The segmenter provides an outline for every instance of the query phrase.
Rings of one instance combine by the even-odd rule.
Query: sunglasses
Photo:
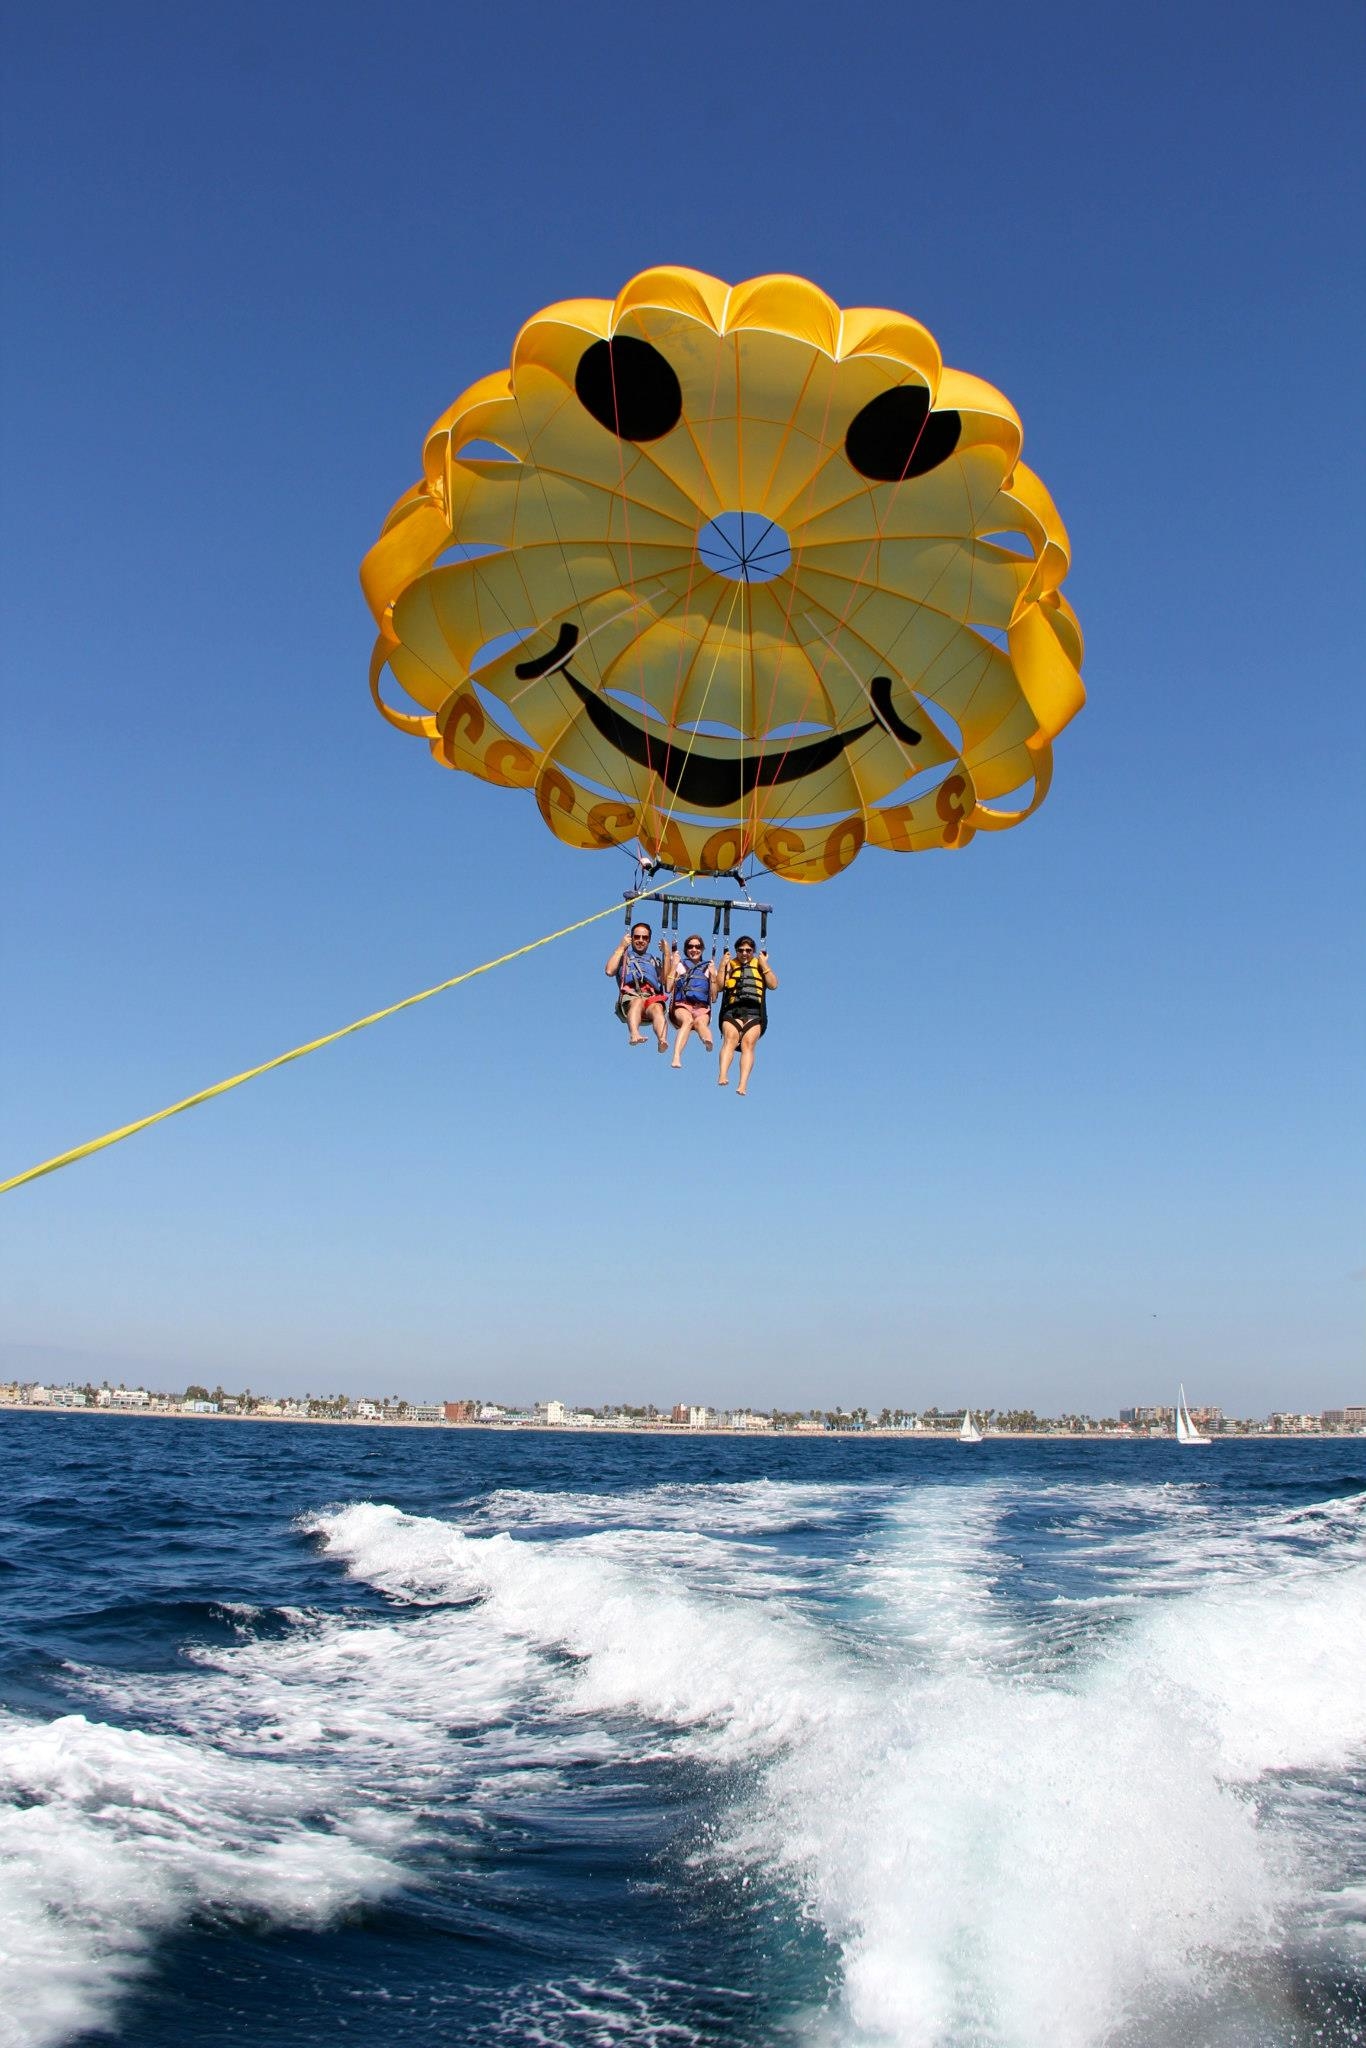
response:
[[[685,947],[685,951],[690,953],[694,952],[701,953],[704,949],[700,943],[690,943]]]

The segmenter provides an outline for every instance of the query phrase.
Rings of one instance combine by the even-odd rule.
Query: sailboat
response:
[[[958,1435],[958,1441],[965,1443],[977,1443],[982,1441],[981,1432],[977,1429],[970,1410],[965,1410],[963,1420]]]
[[[1179,1398],[1176,1413],[1176,1435],[1178,1443],[1192,1445],[1208,1445],[1211,1441],[1209,1437],[1199,1433],[1192,1419],[1182,1385],[1179,1390]]]

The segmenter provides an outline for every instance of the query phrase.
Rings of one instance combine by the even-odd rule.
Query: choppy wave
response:
[[[8,1865],[3,1948],[12,1960],[3,2041],[44,2048],[109,2019],[166,1930],[211,1918],[316,1927],[417,1882],[424,1841],[484,1829],[500,1808],[554,1807],[570,1772],[603,1761],[689,1772],[712,1786],[706,1824],[685,1847],[681,1884],[762,1890],[828,1951],[833,1992],[799,2015],[811,2039],[877,2048],[1082,2048],[1127,2038],[1147,2043],[1261,2039],[1296,1958],[1325,1953],[1349,1973],[1366,1827],[1343,1794],[1343,1773],[1366,1762],[1366,1580],[1362,1498],[1231,1512],[1200,1486],[1021,1485],[995,1476],[972,1484],[662,1486],[604,1496],[500,1489],[453,1519],[366,1501],[306,1516],[300,1533],[381,1604],[359,1612],[223,1607],[233,1626],[204,1631],[169,1674],[72,1664],[65,1678],[78,1711],[48,1722],[0,1718],[0,1858]],[[495,2001],[466,2037],[563,2043],[752,2041],[749,1986],[680,1994],[668,1976],[625,1970],[603,1976],[550,1972]]]
[[[0,1864],[5,1872],[0,1949],[6,1967],[0,2041],[27,2045],[61,2041],[102,2023],[143,1963],[155,1935],[200,1914],[254,1916],[288,1925],[323,1924],[351,1906],[378,1897],[401,1880],[393,1853],[410,1830],[404,1822],[348,1795],[342,1780],[299,1769],[260,1769],[224,1754],[208,1743],[101,1724],[74,1713],[38,1726],[0,1715]]]
[[[860,1568],[865,1594],[879,1599],[916,1651],[909,1659],[868,1658],[834,1647],[793,1612],[755,1617],[633,1572],[627,1563],[463,1532],[368,1505],[318,1519],[317,1531],[352,1571],[394,1595],[422,1601],[477,1596],[511,1638],[565,1649],[580,1662],[564,1703],[578,1714],[634,1713],[645,1723],[686,1730],[706,1758],[765,1762],[762,1789],[717,1823],[712,1853],[785,1871],[843,1955],[844,2015],[856,2039],[893,2042],[1093,2043],[1135,2012],[1200,1998],[1232,1958],[1271,1950],[1312,1914],[1305,1855],[1289,1829],[1268,1830],[1252,1790],[1266,1773],[1339,1767],[1366,1741],[1366,1572],[1301,1558],[1254,1564],[1284,1531],[1192,1530],[1189,1502],[1171,1503],[1174,1553],[1159,1560],[1156,1535],[1113,1543],[1129,1573],[1200,1588],[1145,1611],[1064,1687],[1021,1666],[1021,1620],[994,1596],[1004,1567],[992,1541],[1002,1499],[955,1488],[923,1494],[887,1517],[885,1545]]]

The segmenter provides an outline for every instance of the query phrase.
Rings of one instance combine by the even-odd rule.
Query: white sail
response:
[[[970,1410],[965,1410],[963,1420],[958,1435],[958,1441],[968,1443],[976,1443],[982,1440],[980,1431],[976,1427]]]
[[[1176,1435],[1178,1443],[1192,1445],[1209,1445],[1210,1438],[1199,1433],[1191,1416],[1184,1392],[1184,1385],[1179,1388],[1179,1395],[1176,1413]]]

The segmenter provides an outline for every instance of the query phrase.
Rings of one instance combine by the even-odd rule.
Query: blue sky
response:
[[[1240,1412],[1362,1398],[1362,792],[1359,153],[1360,15],[1345,5],[932,10],[700,5],[670,13],[590,3],[576,8],[67,6],[16,15],[5,92],[5,1088],[0,1167],[12,1171],[614,900],[629,864],[560,848],[522,798],[446,774],[374,716],[364,681],[371,634],[355,571],[437,415],[471,379],[503,364],[521,320],[558,296],[606,294],[651,261],[687,262],[727,278],[795,269],[844,302],[899,306],[931,326],[947,358],[1005,389],[1071,532],[1090,704],[1060,742],[1053,795],[1028,826],[947,857],[868,857],[820,890],[774,886],[780,992],[747,1103],[624,1045],[609,1016],[608,923],[4,1200],[0,1321],[12,1370],[423,1394],[1114,1407],[1187,1391]]]

